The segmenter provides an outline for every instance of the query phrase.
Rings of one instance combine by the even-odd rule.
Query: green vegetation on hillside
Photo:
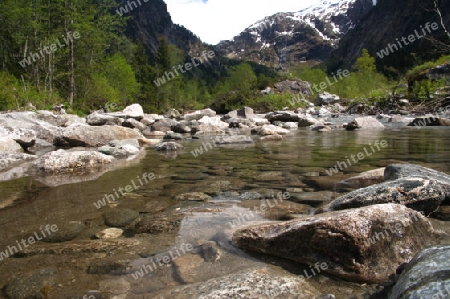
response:
[[[322,91],[334,93],[347,100],[374,102],[390,101],[397,94],[414,100],[425,101],[432,99],[444,87],[449,85],[448,79],[435,80],[424,77],[429,69],[450,60],[448,55],[438,60],[413,66],[408,73],[400,74],[395,69],[389,70],[396,75],[389,78],[378,72],[375,67],[375,59],[364,49],[347,78],[340,78],[336,73],[326,73],[323,65],[311,67],[302,63],[288,74],[279,74],[268,68],[252,62],[230,60],[215,53],[211,61],[205,61],[184,72],[179,68],[199,58],[202,53],[187,54],[161,36],[154,63],[150,61],[147,51],[141,43],[134,43],[124,34],[128,17],[122,17],[115,13],[117,3],[113,0],[82,0],[52,1],[2,0],[0,7],[0,110],[27,109],[31,106],[41,109],[50,109],[55,104],[65,104],[78,114],[87,113],[113,103],[120,109],[132,103],[140,103],[147,112],[162,113],[173,107],[182,111],[210,107],[220,112],[225,112],[245,105],[254,107],[259,111],[275,110],[290,107],[293,96],[289,94],[275,94],[265,95],[260,91],[268,87],[273,87],[276,82],[287,79],[299,79],[310,82],[312,86],[331,81]],[[204,45],[204,50],[213,51],[212,47]],[[309,100],[313,101],[318,92],[314,94]]]

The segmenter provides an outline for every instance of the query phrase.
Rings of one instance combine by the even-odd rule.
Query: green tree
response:
[[[365,74],[369,74],[369,75],[375,72],[376,68],[375,59],[374,57],[370,56],[367,49],[363,49],[361,55],[356,61],[354,68],[356,71],[361,72]]]

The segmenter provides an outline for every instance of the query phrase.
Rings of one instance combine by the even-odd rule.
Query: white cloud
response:
[[[205,42],[212,44],[216,44],[222,40],[227,40],[237,35],[253,23],[267,16],[273,15],[278,12],[294,12],[310,6],[319,0],[218,0],[164,0],[167,4],[169,13],[171,14],[173,22],[184,26],[198,36]]]

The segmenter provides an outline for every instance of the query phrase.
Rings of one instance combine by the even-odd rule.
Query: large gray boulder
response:
[[[113,157],[105,155],[101,153],[92,151],[66,151],[61,149],[46,154],[38,158],[33,164],[34,171],[48,173],[67,173],[82,172],[95,169],[111,163],[114,159]]]
[[[133,104],[131,105],[126,107],[122,112],[125,116],[125,118],[133,118],[137,120],[141,120],[144,116],[144,112],[142,106],[139,104]]]
[[[139,139],[143,138],[143,135],[137,131],[132,129],[118,126],[94,126],[80,125],[66,128],[61,136],[58,137],[55,141],[55,145],[76,147],[77,146],[97,147],[106,145],[112,140],[135,139]]]
[[[416,255],[403,271],[389,295],[388,299],[398,299],[421,298],[439,299],[450,298],[450,245],[438,245],[426,249]]]
[[[392,204],[384,204],[328,213],[285,222],[265,224],[242,229],[235,232],[233,238],[233,242],[243,249],[277,256],[306,264],[313,265],[317,263],[325,263],[329,267],[324,271],[347,280],[371,283],[382,283],[391,281],[396,268],[402,264],[408,262],[419,252],[437,241],[437,237],[430,222],[421,214],[402,205]]]
[[[61,134],[62,128],[56,126],[49,123],[38,118],[37,113],[33,112],[12,112],[10,113],[0,114],[0,127],[19,128],[34,131],[36,135],[36,137],[45,140],[50,143],[53,143],[55,137]]]
[[[378,130],[383,129],[386,127],[384,125],[375,118],[369,116],[367,117],[359,117],[355,118],[352,122],[348,124],[346,129],[349,130],[353,130],[357,129],[364,130]]]
[[[412,209],[423,212],[427,215],[436,210],[445,199],[445,193],[440,184],[436,180],[413,177],[411,178],[402,178],[392,181],[385,182],[375,185],[353,191],[334,200],[326,206],[317,210],[320,211],[334,211],[388,203],[395,203],[402,204]]]

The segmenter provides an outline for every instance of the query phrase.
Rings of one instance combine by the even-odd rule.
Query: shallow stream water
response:
[[[42,183],[40,178],[28,177],[0,183],[0,251],[4,251],[18,240],[38,232],[47,225],[79,222],[87,226],[70,244],[91,242],[95,233],[106,228],[102,216],[106,210],[114,208],[129,208],[137,211],[142,215],[154,215],[179,222],[173,230],[168,229],[159,233],[122,236],[127,245],[107,251],[67,252],[50,253],[49,248],[62,245],[39,242],[28,246],[30,250],[40,248],[44,253],[33,253],[6,258],[0,261],[0,289],[14,278],[38,269],[49,268],[58,271],[58,281],[47,292],[49,298],[74,298],[99,291],[99,282],[120,279],[127,282],[129,298],[153,298],[140,296],[178,285],[198,282],[236,272],[243,269],[267,265],[283,273],[301,274],[309,268],[291,262],[264,256],[248,255],[231,244],[232,233],[238,227],[265,221],[285,220],[304,216],[321,202],[331,200],[344,191],[338,188],[338,182],[362,172],[400,162],[413,163],[450,173],[450,130],[445,128],[391,128],[381,131],[364,131],[348,132],[342,130],[320,133],[300,129],[281,142],[256,143],[243,146],[223,146],[211,148],[196,157],[191,152],[205,144],[209,139],[180,141],[187,149],[177,154],[164,155],[149,147],[144,158],[130,166],[107,172],[94,180],[52,187]],[[122,256],[130,262],[127,269],[139,269],[148,262],[151,256],[172,249],[174,254],[184,255],[180,250],[182,244],[192,244],[193,248],[209,240],[215,241],[224,253],[217,262],[206,265],[198,262],[193,255],[173,265],[164,266],[141,278],[135,280],[129,273],[109,274],[88,274],[93,262],[109,257]],[[370,287],[345,281],[320,274],[310,279],[311,284],[322,292],[335,294],[337,298],[365,298]],[[94,204],[104,196],[128,185],[145,173],[154,173],[155,179],[124,196],[119,197],[116,203],[97,209]],[[364,159],[331,176],[325,171],[361,152],[366,154]],[[207,202],[180,201],[175,197],[186,192],[202,192],[212,196]],[[261,199],[253,198],[254,192],[260,194],[274,205],[262,213],[249,213],[250,209],[260,206]],[[279,192],[289,192],[291,199],[273,203]],[[433,219],[433,224],[442,229],[450,231],[450,224]],[[376,140],[388,142],[386,149],[374,147]]]

